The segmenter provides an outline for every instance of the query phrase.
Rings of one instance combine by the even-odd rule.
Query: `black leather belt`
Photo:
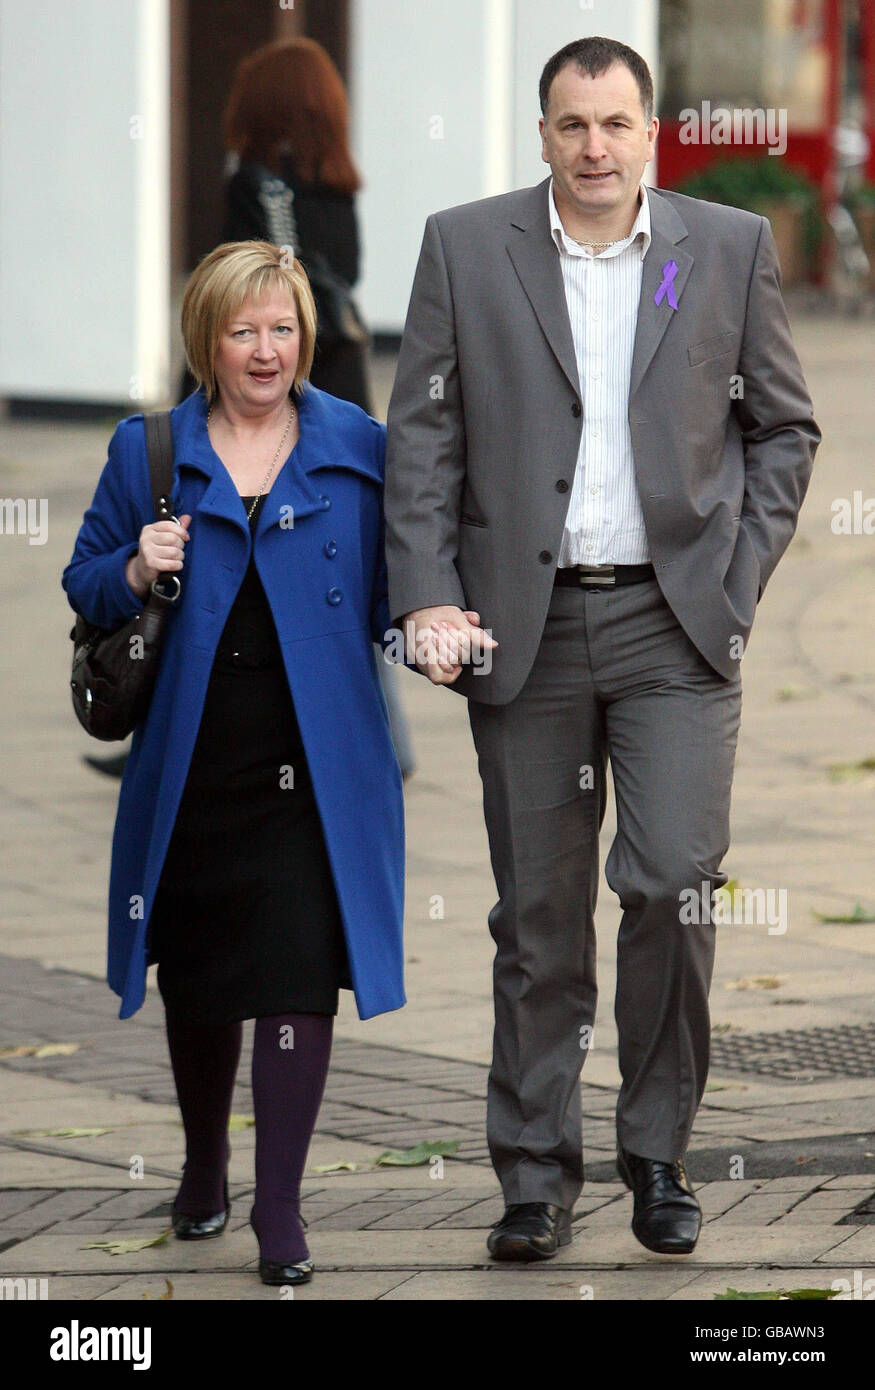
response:
[[[651,562],[642,564],[628,564],[588,566],[582,565],[557,568],[554,584],[590,590],[602,589],[637,583],[655,578],[655,571]]]

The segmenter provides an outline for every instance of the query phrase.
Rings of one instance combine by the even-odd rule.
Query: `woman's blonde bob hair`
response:
[[[294,300],[299,325],[300,345],[294,384],[295,393],[309,377],[314,355],[317,321],[315,303],[305,270],[288,248],[282,248],[266,241],[254,240],[224,243],[206,255],[188,279],[184,292],[181,313],[181,329],[186,356],[191,372],[211,403],[219,393],[215,373],[215,358],[221,335],[246,301],[260,302],[274,291],[287,292]]]

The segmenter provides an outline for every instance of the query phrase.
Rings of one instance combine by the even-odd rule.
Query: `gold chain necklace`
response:
[[[582,241],[575,238],[576,244],[591,250],[593,254],[597,254],[611,246],[617,244],[627,238],[619,238],[611,241],[601,242]]]
[[[294,404],[290,400],[290,415],[285,430],[272,462],[247,513],[247,521],[251,519],[267,484],[273,473],[290,430],[296,411]],[[207,430],[209,431],[209,425],[213,412],[214,405],[210,405],[206,419]]]

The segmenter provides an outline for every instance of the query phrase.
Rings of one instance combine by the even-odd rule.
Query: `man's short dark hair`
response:
[[[654,113],[654,90],[652,77],[647,63],[635,50],[620,42],[600,36],[591,36],[568,44],[552,56],[544,67],[539,84],[539,97],[542,114],[546,118],[550,90],[553,80],[564,67],[572,64],[592,77],[599,76],[615,63],[621,63],[631,71],[636,80],[646,123],[650,123]]]

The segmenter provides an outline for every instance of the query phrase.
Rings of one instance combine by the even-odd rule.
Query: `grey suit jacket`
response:
[[[414,609],[445,603],[476,610],[497,641],[490,673],[467,666],[451,689],[484,703],[505,704],[518,694],[532,666],[544,627],[583,426],[581,392],[559,260],[548,219],[548,178],[536,186],[454,207],[427,217],[388,416],[385,504],[389,602],[393,623]],[[650,188],[652,240],[644,262],[627,409],[639,492],[656,578],[677,619],[710,666],[728,679],[734,674],[765,585],[793,536],[820,437],[784,309],[775,243],[768,221],[750,212]],[[666,262],[678,264],[674,286],[678,309],[654,302]]]

